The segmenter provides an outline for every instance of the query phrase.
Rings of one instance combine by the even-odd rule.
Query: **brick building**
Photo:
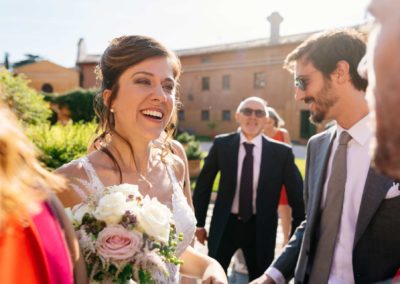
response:
[[[36,62],[24,65],[13,69],[13,73],[19,74],[23,73],[30,81],[30,86],[38,91],[42,91],[50,93],[63,93],[79,87],[79,73],[77,70],[70,68],[66,68],[46,60]]]

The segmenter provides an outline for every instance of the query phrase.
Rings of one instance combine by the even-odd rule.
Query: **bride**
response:
[[[174,54],[152,38],[141,36],[123,36],[113,40],[103,54],[97,70],[97,74],[102,83],[101,90],[96,99],[95,109],[100,121],[101,133],[99,137],[101,147],[88,155],[65,165],[57,171],[68,179],[73,190],[61,193],[60,198],[66,207],[71,207],[80,203],[93,193],[109,186],[125,183],[138,185],[141,194],[156,198],[171,209],[178,233],[183,233],[183,241],[178,244],[177,253],[184,262],[179,268],[181,275],[202,279],[204,283],[228,283],[225,274],[218,262],[207,256],[198,253],[189,245],[193,239],[195,230],[195,218],[189,203],[191,204],[190,189],[184,186],[185,174],[185,165],[178,153],[183,150],[171,142],[171,134],[161,135],[176,111],[176,101],[175,96],[181,69],[179,60]],[[178,266],[169,265],[170,275],[163,283],[179,283]]]

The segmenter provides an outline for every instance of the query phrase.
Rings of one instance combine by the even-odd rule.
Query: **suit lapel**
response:
[[[318,178],[317,179],[315,184],[317,188],[310,189],[314,191],[312,202],[312,206],[313,212],[309,215],[312,216],[317,217],[320,209],[320,202],[326,177],[326,172],[332,146],[336,131],[336,127],[332,127],[321,140],[317,149],[313,150],[315,153],[315,157],[313,161],[316,165],[313,172],[307,174]]]
[[[385,197],[387,192],[391,186],[394,181],[377,173],[374,169],[370,168],[367,177],[360,208],[358,216],[354,241],[354,245],[357,243],[367,227],[369,223],[375,214],[382,201]]]
[[[227,165],[229,170],[228,170],[231,175],[233,183],[235,186],[233,188],[233,192],[235,192],[237,180],[238,162],[238,156],[240,144],[240,134],[239,132],[235,135],[234,135],[230,142],[227,146],[225,150],[227,151],[226,155],[224,155],[227,159],[228,160],[222,162]]]
[[[274,159],[275,158],[271,157],[273,153],[272,152],[268,141],[263,135],[262,140],[261,163],[260,167],[260,171],[257,188],[257,196],[261,196],[259,194],[260,190],[265,189],[265,185],[271,170],[272,168],[273,170],[273,163]]]

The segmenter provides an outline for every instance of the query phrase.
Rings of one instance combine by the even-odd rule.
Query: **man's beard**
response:
[[[337,102],[338,98],[338,97],[333,94],[331,84],[328,80],[324,80],[324,85],[323,87],[314,98],[310,98],[314,103],[316,107],[316,110],[310,114],[310,121],[314,124],[318,124],[322,122],[326,119],[326,115],[332,106]],[[307,102],[307,98],[305,101]]]

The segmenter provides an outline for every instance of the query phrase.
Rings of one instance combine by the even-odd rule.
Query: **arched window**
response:
[[[48,93],[52,93],[53,91],[53,86],[51,84],[47,83],[45,83],[44,85],[43,83],[41,90],[44,92]]]

